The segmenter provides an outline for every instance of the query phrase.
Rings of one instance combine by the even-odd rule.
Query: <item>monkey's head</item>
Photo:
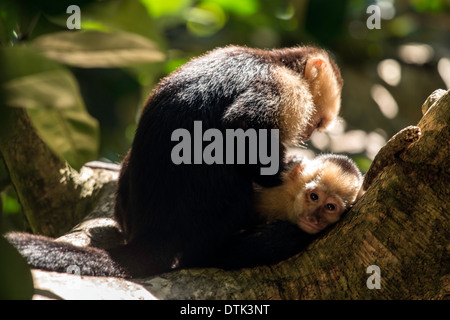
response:
[[[278,121],[280,128],[280,137],[286,144],[297,145],[308,140],[315,129],[323,130],[328,128],[336,118],[340,110],[341,102],[341,94],[343,83],[339,68],[327,51],[313,46],[305,46],[303,47],[287,48],[270,51],[271,59],[275,62],[274,75],[279,85],[281,102],[278,111],[280,115]]]
[[[302,181],[302,186],[295,199],[293,211],[291,215],[291,221],[295,222],[306,232],[314,234],[319,232],[328,226],[335,223],[340,219],[342,214],[359,198],[362,181],[362,176],[359,170],[352,160],[344,156],[328,154],[319,156],[309,162],[303,162],[296,165],[289,173],[288,179],[297,179]]]
[[[323,50],[311,53],[307,58],[304,69],[304,77],[309,86],[315,107],[310,120],[303,134],[305,139],[309,139],[314,130],[325,130],[332,124],[337,117],[341,106],[341,93],[343,85],[343,81],[338,67],[332,58]]]

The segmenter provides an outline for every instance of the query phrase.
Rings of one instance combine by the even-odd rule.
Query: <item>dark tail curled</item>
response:
[[[44,270],[92,276],[130,277],[129,271],[117,263],[112,256],[110,252],[101,249],[89,247],[78,247],[68,243],[57,241],[47,237],[22,233],[8,233],[6,238],[20,253],[26,260],[31,267]]]

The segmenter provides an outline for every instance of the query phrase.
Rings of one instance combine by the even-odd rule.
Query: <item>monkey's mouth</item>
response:
[[[310,234],[314,234],[317,233],[323,229],[320,225],[311,223],[307,221],[304,219],[299,219],[298,222],[299,227],[304,231]]]

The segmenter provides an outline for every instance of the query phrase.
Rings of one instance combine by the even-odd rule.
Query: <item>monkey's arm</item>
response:
[[[377,154],[364,178],[362,189],[367,190],[373,182],[378,176],[385,167],[393,163],[398,158],[399,154],[405,150],[410,144],[416,141],[420,138],[421,134],[420,128],[416,126],[408,126],[393,136],[387,143]]]
[[[211,256],[206,261],[206,265],[201,266],[216,267],[224,269],[233,269],[246,268],[277,263],[288,258],[305,249],[312,241],[318,237],[318,234],[309,234],[300,229],[298,226],[286,221],[278,221],[268,224],[261,224],[256,226],[251,229],[243,231],[226,243]]]

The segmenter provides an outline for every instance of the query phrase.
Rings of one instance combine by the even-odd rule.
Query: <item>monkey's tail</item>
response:
[[[147,274],[156,274],[160,270],[151,270],[152,264],[147,261],[143,264],[147,270],[143,270],[139,260],[145,259],[141,253],[144,250],[132,245],[126,245],[111,249],[102,249],[90,247],[78,247],[68,243],[41,236],[24,233],[13,233],[6,234],[6,238],[21,254],[32,268],[57,272],[91,276],[105,276],[127,278],[131,278],[143,273]]]

